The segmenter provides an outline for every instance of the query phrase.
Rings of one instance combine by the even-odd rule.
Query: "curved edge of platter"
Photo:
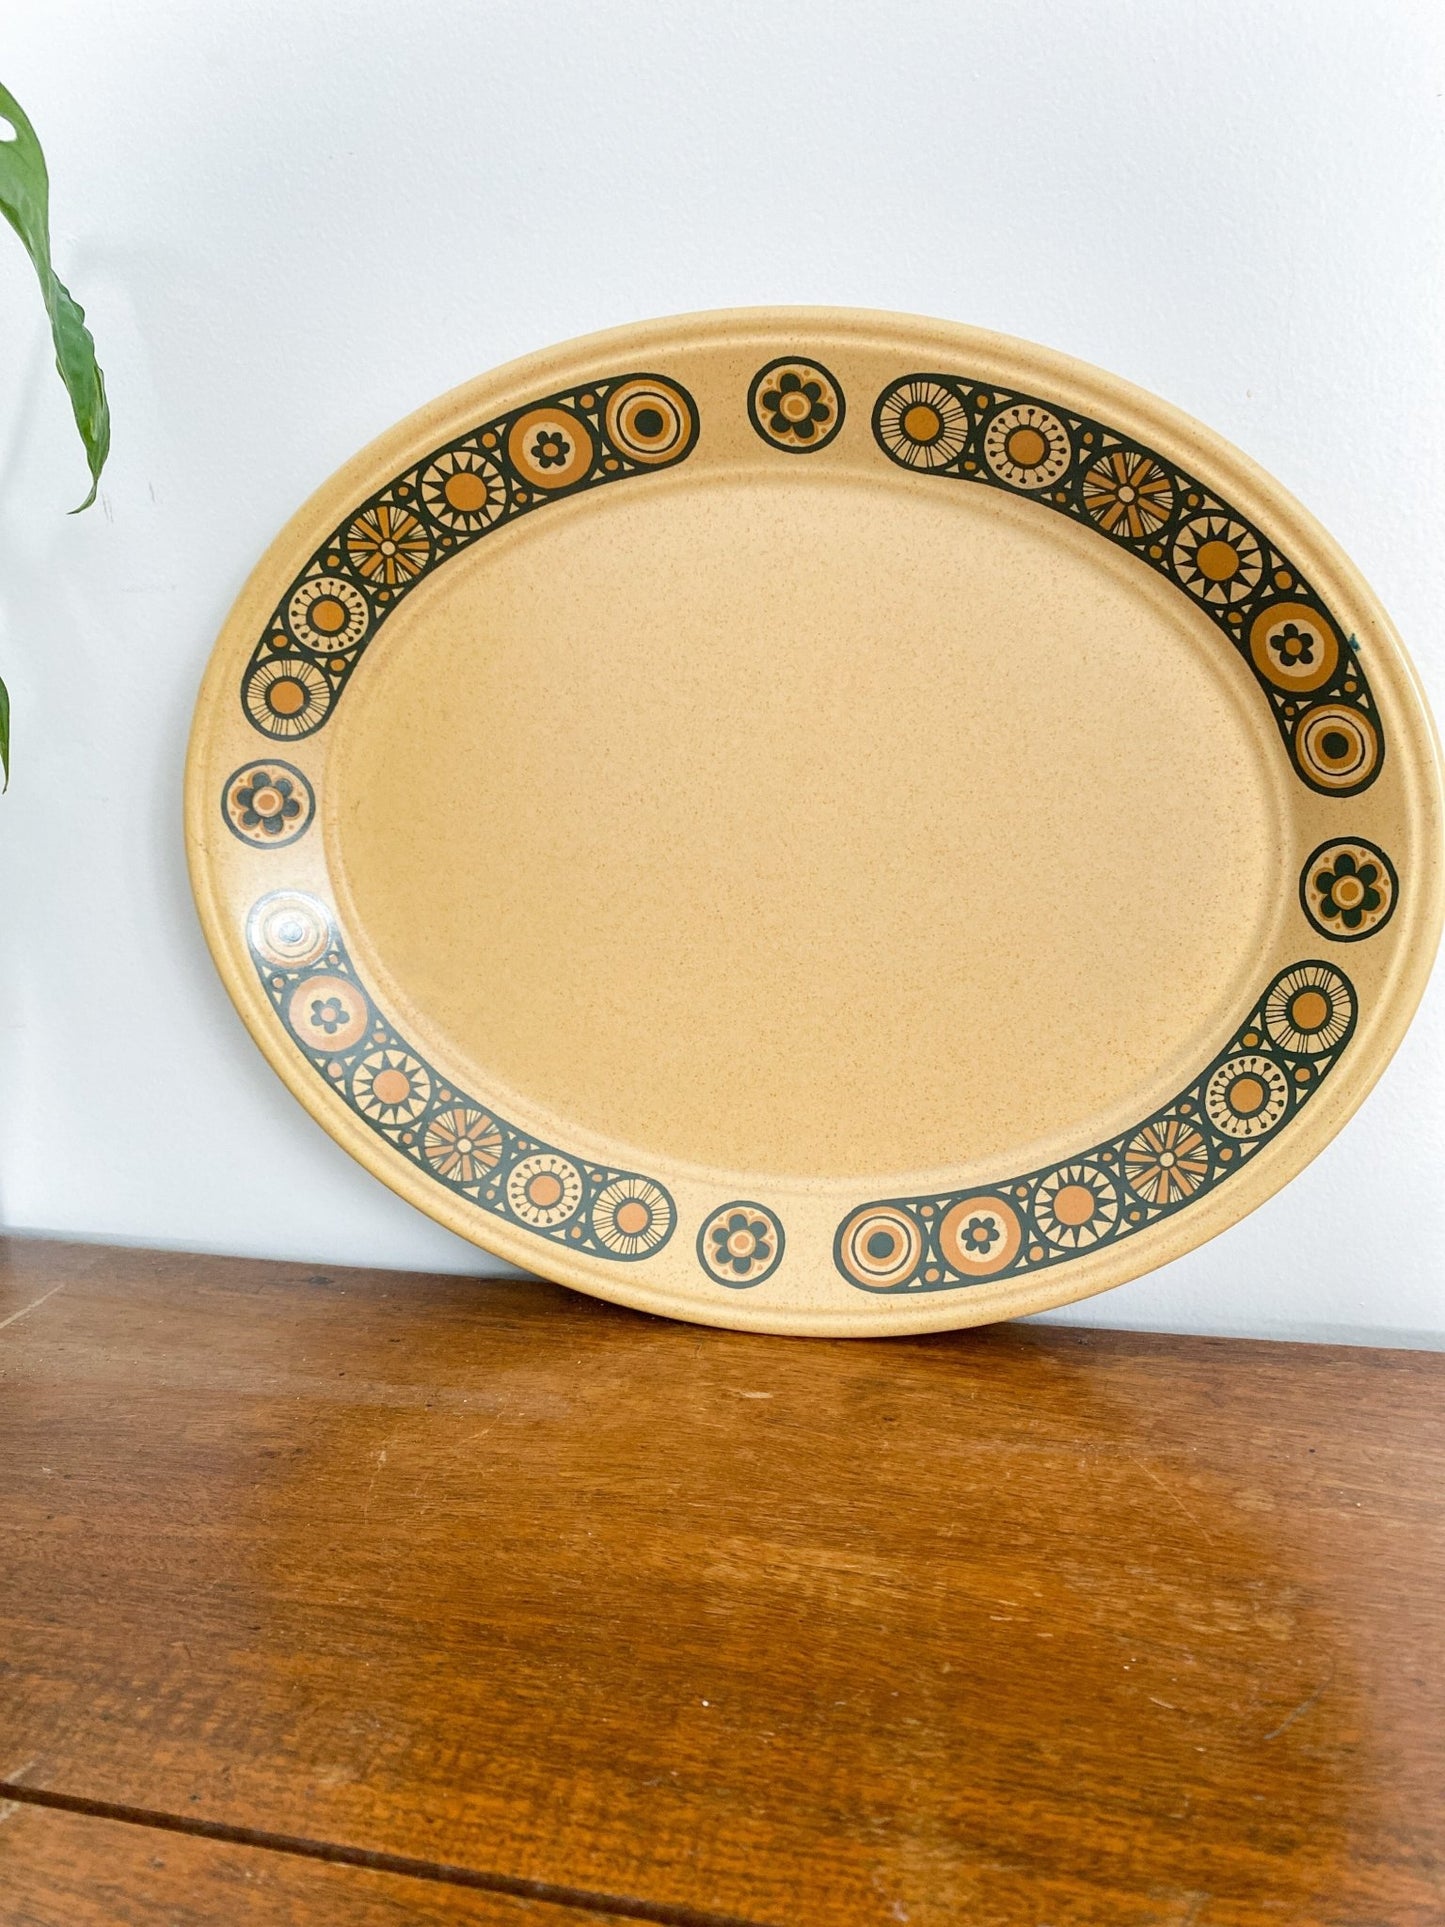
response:
[[[956,1329],[1046,1311],[1112,1289],[1201,1246],[1252,1212],[1296,1177],[1333,1139],[1378,1082],[1409,1026],[1432,971],[1445,914],[1445,795],[1438,738],[1418,672],[1377,598],[1328,532],[1257,464],[1184,412],[1101,370],[1031,344],[945,322],[866,311],[790,308],[734,310],[657,320],[561,344],[466,383],[385,432],[321,486],[276,537],[242,589],[215,645],[198,695],[186,767],[186,848],[202,929],[226,990],[265,1058],[305,1109],[365,1168],[426,1215],[524,1273],[539,1274],[612,1302],[701,1324],[790,1335],[877,1337]],[[211,758],[215,719],[235,677],[234,638],[260,631],[298,555],[322,543],[339,509],[363,498],[409,452],[481,411],[499,412],[618,354],[643,367],[651,350],[699,339],[775,344],[791,330],[823,343],[834,336],[939,346],[1001,385],[1021,368],[1055,382],[1068,399],[1189,460],[1244,510],[1305,552],[1322,594],[1370,612],[1370,677],[1390,720],[1395,773],[1404,779],[1402,810],[1412,820],[1413,884],[1376,1002],[1346,1069],[1312,1096],[1309,1113],[1188,1213],[1149,1224],[1129,1239],[1080,1253],[1060,1268],[913,1298],[860,1297],[856,1309],[794,1305],[730,1292],[674,1291],[625,1267],[608,1268],[463,1204],[391,1154],[323,1087],[283,1032],[250,964],[235,910],[219,894],[212,850],[224,847]]]

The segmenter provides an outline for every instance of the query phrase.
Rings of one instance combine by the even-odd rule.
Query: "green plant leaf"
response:
[[[103,376],[96,360],[93,339],[85,324],[83,310],[56,276],[51,261],[49,227],[49,179],[43,152],[32,125],[7,88],[0,84],[0,209],[20,237],[36,269],[50,321],[57,368],[67,390],[88,461],[92,486],[81,510],[95,501],[98,482],[110,446],[110,417]],[[13,138],[3,138],[5,121],[15,130]]]
[[[0,789],[8,789],[9,771],[10,701],[8,691],[2,677],[0,679],[0,770],[3,770],[3,784]]]

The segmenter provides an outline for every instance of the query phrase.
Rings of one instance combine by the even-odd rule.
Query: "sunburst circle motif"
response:
[[[1084,509],[1099,528],[1112,535],[1137,541],[1156,534],[1173,512],[1174,490],[1169,476],[1156,460],[1141,451],[1120,447],[1100,457],[1083,475],[1082,494]]]
[[[673,1207],[666,1190],[651,1180],[634,1174],[609,1181],[599,1192],[591,1208],[591,1227],[599,1243],[614,1256],[629,1258],[644,1257],[664,1243],[673,1229]]]
[[[1245,524],[1225,513],[1204,513],[1187,521],[1173,542],[1171,556],[1174,572],[1182,587],[1211,608],[1229,606],[1245,599],[1258,587],[1266,562],[1259,540]]]
[[[1099,1166],[1085,1162],[1073,1162],[1057,1168],[1040,1181],[1034,1196],[1034,1218],[1042,1234],[1057,1248],[1073,1251],[1089,1248],[1108,1235],[1117,1223],[1121,1206],[1117,1186]]]
[[[495,1119],[485,1112],[465,1104],[456,1104],[434,1114],[428,1121],[423,1135],[422,1148],[428,1163],[444,1180],[464,1185],[478,1181],[500,1161],[503,1139]]]
[[[1203,1134],[1187,1119],[1168,1115],[1140,1128],[1130,1139],[1124,1152],[1124,1174],[1128,1186],[1147,1203],[1157,1207],[1175,1205],[1195,1195],[1206,1182],[1210,1171],[1210,1152]]]
[[[881,394],[874,413],[874,431],[881,445],[900,465],[926,471],[940,470],[959,458],[967,447],[971,424],[970,412],[957,391],[935,378],[919,375],[895,382]]]
[[[432,1086],[430,1074],[419,1060],[404,1049],[389,1047],[369,1053],[353,1070],[351,1081],[352,1096],[362,1114],[375,1123],[392,1126],[414,1122],[430,1101]]]
[[[423,470],[420,479],[421,498],[427,513],[436,521],[456,533],[477,534],[489,528],[502,516],[506,503],[506,484],[498,464],[480,451],[463,447],[443,451]]]
[[[362,642],[370,625],[370,610],[365,597],[355,584],[339,577],[323,575],[310,578],[297,589],[287,604],[286,620],[291,633],[300,644],[319,654],[330,655],[349,650]]]
[[[1293,1056],[1312,1057],[1334,1050],[1344,1041],[1354,1021],[1355,1007],[1352,990],[1342,974],[1324,963],[1302,963],[1279,975],[1266,996],[1263,1009],[1265,1026],[1273,1043]]]
[[[333,687],[319,668],[307,658],[283,653],[268,657],[250,668],[244,683],[243,700],[248,718],[258,730],[270,737],[289,739],[311,734],[327,719],[334,696]]]
[[[1057,415],[1035,403],[1016,403],[1000,410],[990,419],[984,434],[983,451],[990,470],[1007,485],[1027,492],[1050,487],[1064,475],[1072,459],[1072,445],[1068,430]]]
[[[407,585],[421,573],[430,558],[430,539],[423,524],[410,511],[393,503],[380,503],[356,516],[347,531],[346,550],[354,568],[372,585],[393,589]]]

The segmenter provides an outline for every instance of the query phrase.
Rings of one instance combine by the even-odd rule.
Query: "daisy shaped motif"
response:
[[[755,1286],[774,1273],[783,1255],[784,1237],[781,1221],[767,1207],[748,1201],[734,1201],[711,1214],[699,1231],[697,1247],[700,1265],[717,1282],[734,1289]]]
[[[245,765],[228,779],[221,796],[222,816],[231,832],[244,842],[263,848],[278,848],[295,842],[308,829],[314,814],[314,793],[303,772],[284,762]]]
[[[757,433],[771,446],[792,453],[815,452],[830,443],[842,426],[844,407],[843,392],[833,376],[819,364],[785,358],[768,364],[754,376],[748,398],[748,414]]]

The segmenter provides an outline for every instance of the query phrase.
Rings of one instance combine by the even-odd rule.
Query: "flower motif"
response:
[[[267,836],[276,836],[302,812],[303,804],[295,794],[295,785],[289,777],[260,768],[252,772],[247,783],[235,792],[234,801],[239,823],[248,830],[260,829]]]
[[[746,1276],[755,1266],[768,1263],[772,1255],[771,1228],[767,1220],[738,1208],[710,1229],[713,1268],[719,1271],[730,1269],[738,1277]]]
[[[759,399],[760,406],[770,417],[769,426],[774,436],[808,442],[815,438],[820,427],[832,418],[832,408],[824,398],[823,384],[815,379],[804,379],[791,369],[780,374],[776,386],[764,390]]]
[[[1316,847],[1302,868],[1299,894],[1305,914],[1315,929],[1334,942],[1359,941],[1382,929],[1394,912],[1400,882],[1388,854],[1376,844],[1360,839],[1334,840]]]
[[[570,445],[559,429],[540,429],[530,451],[531,457],[538,467],[545,469],[565,465],[572,451]]]
[[[731,1289],[753,1287],[772,1275],[782,1260],[785,1242],[782,1224],[771,1210],[750,1200],[734,1200],[719,1207],[700,1225],[696,1247],[698,1259],[705,1271],[717,1282]]]
[[[1383,896],[1378,886],[1381,879],[1381,866],[1371,861],[1359,862],[1349,851],[1342,851],[1335,857],[1333,867],[1327,865],[1314,875],[1312,884],[1319,897],[1319,912],[1327,920],[1340,922],[1349,930],[1355,930],[1381,907]]]
[[[316,804],[311,784],[301,771],[288,763],[278,761],[265,764],[246,763],[232,773],[223,787],[220,800],[222,817],[229,830],[241,841],[255,847],[275,849],[294,843],[309,829]]]
[[[1293,622],[1287,622],[1270,637],[1269,647],[1283,667],[1290,668],[1310,665],[1315,658],[1316,638],[1312,633]]]
[[[971,1217],[962,1230],[960,1242],[969,1255],[978,1256],[986,1255],[992,1247],[1003,1235],[1000,1226],[994,1220],[977,1217]]]
[[[321,1029],[329,1036],[333,1036],[349,1021],[350,1015],[341,1000],[334,995],[323,999],[313,1000],[310,1007],[310,1021],[313,1027]]]

